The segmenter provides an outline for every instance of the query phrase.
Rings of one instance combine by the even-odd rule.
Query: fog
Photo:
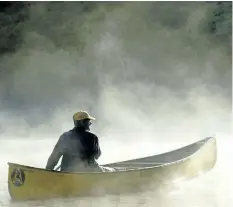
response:
[[[213,5],[202,2],[146,2],[134,2],[114,4],[101,3],[90,12],[82,13],[77,12],[78,6],[73,2],[50,4],[46,2],[34,4],[30,8],[30,18],[24,23],[23,36],[23,43],[15,53],[1,56],[0,108],[0,135],[1,149],[9,145],[14,148],[13,152],[4,154],[4,161],[19,161],[33,165],[38,165],[33,160],[34,155],[33,148],[26,154],[31,158],[20,159],[17,150],[20,139],[25,145],[33,146],[36,142],[50,143],[40,147],[41,151],[36,157],[43,154],[40,166],[45,164],[47,158],[60,134],[73,127],[72,114],[79,110],[88,110],[96,119],[91,130],[98,135],[103,150],[102,161],[118,160],[151,154],[166,150],[158,147],[158,143],[169,143],[169,150],[181,144],[186,144],[210,136],[214,136],[221,141],[231,141],[231,97],[232,90],[231,56],[226,44],[217,41],[213,37],[202,30],[204,24]],[[6,144],[10,138],[12,144]],[[24,145],[19,150],[23,152]],[[154,147],[149,149],[152,143]]]

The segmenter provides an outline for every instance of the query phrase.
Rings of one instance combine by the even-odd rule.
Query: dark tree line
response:
[[[22,34],[24,27],[25,22],[29,19],[30,13],[30,7],[36,4],[46,4],[47,10],[55,10],[57,9],[60,13],[62,8],[66,8],[67,4],[72,4],[75,6],[73,7],[79,14],[80,18],[80,26],[85,23],[82,19],[82,14],[92,12],[98,5],[103,4],[108,7],[114,8],[118,6],[123,3],[97,2],[59,2],[1,2],[0,5],[0,55],[7,53],[15,52],[19,47],[22,42]],[[226,2],[222,1],[220,2],[203,2],[206,4],[211,4],[212,6],[209,12],[208,18],[205,23],[204,30],[219,41],[222,42],[227,42],[227,44],[231,43],[232,29],[232,2]],[[58,34],[53,40],[55,45],[59,47],[63,40]],[[69,42],[64,42],[64,44],[69,44]],[[79,41],[82,42],[82,40]]]

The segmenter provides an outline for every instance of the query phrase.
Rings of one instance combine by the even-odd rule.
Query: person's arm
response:
[[[101,150],[99,144],[99,140],[97,136],[95,136],[94,141],[94,156],[96,160],[101,156]]]
[[[58,162],[61,156],[63,155],[65,147],[64,144],[65,144],[64,141],[64,135],[61,135],[52,152],[47,162],[46,169],[51,170],[53,170],[56,165]]]

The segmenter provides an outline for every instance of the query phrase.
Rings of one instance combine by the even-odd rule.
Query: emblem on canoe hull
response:
[[[25,180],[25,174],[23,170],[19,168],[15,168],[12,172],[11,176],[11,180],[13,184],[17,187],[19,187],[23,185]]]

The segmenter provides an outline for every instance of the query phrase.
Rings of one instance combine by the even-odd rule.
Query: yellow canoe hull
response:
[[[182,148],[162,154],[138,159],[109,164],[105,166],[113,167],[118,170],[114,172],[73,173],[53,171],[21,165],[13,163],[8,163],[9,167],[8,178],[8,185],[9,193],[12,199],[17,200],[47,199],[57,197],[83,196],[97,194],[133,192],[146,189],[163,184],[167,184],[175,182],[178,180],[183,180],[192,178],[213,168],[216,162],[217,154],[215,138],[207,138]]]

